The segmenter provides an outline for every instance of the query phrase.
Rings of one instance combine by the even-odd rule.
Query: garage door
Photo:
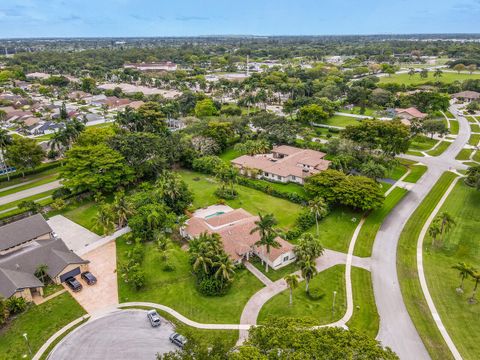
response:
[[[60,281],[63,282],[68,278],[71,277],[73,277],[80,274],[80,267],[78,267],[60,276]]]

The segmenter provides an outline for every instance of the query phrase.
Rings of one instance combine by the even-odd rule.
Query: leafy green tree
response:
[[[124,191],[120,191],[115,194],[114,201],[111,208],[113,214],[119,228],[123,228],[127,222],[129,217],[133,215],[132,206],[127,197]]]
[[[212,100],[208,98],[205,99],[197,102],[195,106],[195,115],[200,118],[205,117],[212,116],[216,115],[218,110],[217,109],[214,104]]]
[[[4,162],[5,157],[5,153],[7,146],[12,145],[13,141],[13,140],[11,136],[6,129],[0,128],[0,162],[2,162],[4,168],[6,171],[7,167],[5,160]],[[7,173],[7,181],[11,180],[10,179],[10,176],[8,172]]]
[[[11,145],[7,146],[7,150],[5,156],[8,163],[22,173],[22,176],[24,176],[25,170],[34,168],[40,165],[45,156],[45,154],[43,150],[37,143],[34,139],[27,138],[23,137],[19,137],[12,141]]]
[[[431,138],[436,134],[443,136],[449,133],[449,131],[447,127],[442,121],[434,120],[425,120],[422,124],[421,131],[427,134],[430,134]]]
[[[184,214],[185,210],[189,207],[193,200],[193,195],[186,184],[181,177],[181,176],[174,172],[164,171],[158,179],[156,185],[161,193],[165,203],[172,211],[178,215]]]
[[[294,274],[290,274],[284,277],[285,282],[286,282],[289,289],[290,294],[289,295],[289,305],[291,306],[293,303],[293,290],[298,287],[299,282],[299,278],[298,275],[293,273]]]
[[[268,262],[268,258],[270,254],[272,248],[280,248],[280,243],[276,240],[277,236],[278,235],[274,232],[268,232],[258,240],[255,244],[255,246],[260,247],[262,246],[265,247],[266,253],[266,257],[265,264],[266,268],[265,270],[267,273],[269,269]]]
[[[234,136],[234,133],[232,123],[228,122],[210,121],[207,126],[203,133],[203,135],[212,139],[216,141],[217,144],[219,144],[222,151],[226,149],[228,145],[229,140]]]
[[[437,236],[440,234],[440,229],[439,222],[437,221],[433,221],[429,227],[428,232],[429,236],[432,237],[432,247],[435,246]]]
[[[335,189],[336,185],[340,183],[345,180],[346,176],[343,172],[336,170],[328,169],[312,176],[308,177],[304,186],[309,196],[312,198],[320,197],[324,199],[329,203],[333,203],[337,200],[337,195]]]
[[[443,71],[441,69],[437,68],[434,72],[433,76],[438,80],[439,80],[439,78],[443,76]]]
[[[469,186],[476,188],[478,190],[480,190],[480,165],[476,165],[478,166],[469,167],[466,174],[465,183]]]
[[[96,81],[92,78],[83,78],[82,80],[81,87],[83,91],[89,93],[93,93],[96,88]]]
[[[257,140],[246,140],[245,142],[237,143],[234,148],[236,152],[237,151],[243,154],[254,155],[260,154],[264,154],[270,151],[271,147],[271,144],[265,139],[259,139]]]
[[[466,66],[464,64],[458,63],[460,64],[457,64],[452,68],[459,73],[466,70]]]
[[[386,167],[376,161],[372,160],[370,160],[366,162],[361,164],[360,169],[361,174],[375,181],[380,178],[384,178],[386,175],[387,171]]]
[[[382,190],[376,182],[368,178],[361,176],[348,176],[334,188],[339,198],[338,199],[341,204],[355,209],[370,210],[378,208],[382,206],[384,199],[384,195]]]
[[[74,192],[92,191],[99,193],[110,193],[120,186],[128,184],[134,180],[134,174],[132,169],[126,164],[123,156],[116,151],[103,144],[101,145],[78,147],[74,147],[66,153],[66,161],[64,166],[59,170],[63,179],[63,184]]]
[[[328,119],[329,115],[322,107],[316,104],[312,104],[301,107],[297,116],[298,120],[306,124],[310,125],[313,123],[321,123]]]

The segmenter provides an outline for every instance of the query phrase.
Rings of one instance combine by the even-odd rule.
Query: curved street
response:
[[[401,359],[431,359],[409,315],[403,300],[398,279],[396,261],[397,246],[403,228],[410,217],[445,171],[466,169],[467,167],[454,159],[468,141],[470,134],[470,127],[466,118],[458,115],[457,107],[453,105],[449,108],[459,122],[459,132],[457,136],[444,153],[437,157],[420,157],[405,155],[404,158],[420,162],[428,166],[428,170],[405,197],[390,213],[384,221],[376,236],[372,252],[371,265],[372,279],[376,304],[380,318],[380,327],[377,339],[397,353]]]

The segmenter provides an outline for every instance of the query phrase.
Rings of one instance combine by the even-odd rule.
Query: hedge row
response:
[[[307,202],[307,199],[303,196],[296,193],[279,191],[271,186],[270,184],[253,180],[245,177],[239,176],[237,181],[241,185],[255,189],[263,192],[269,195],[291,201],[292,202],[303,205]]]

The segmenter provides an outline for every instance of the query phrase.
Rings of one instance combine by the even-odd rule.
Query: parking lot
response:
[[[50,355],[48,360],[80,359],[99,360],[144,360],[154,360],[157,353],[161,354],[179,349],[169,342],[169,336],[174,330],[173,326],[162,318],[162,325],[153,329],[144,310],[132,310],[120,310],[98,319],[92,319],[69,334],[55,347]]]

